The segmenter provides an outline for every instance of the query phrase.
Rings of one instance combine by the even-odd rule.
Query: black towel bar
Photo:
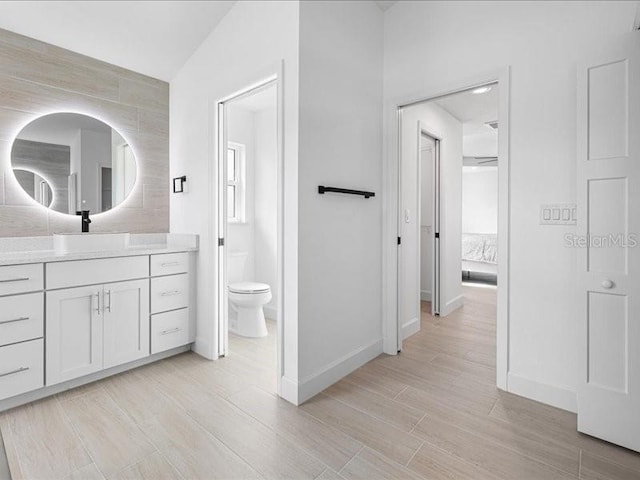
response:
[[[372,192],[359,190],[347,189],[335,187],[318,186],[318,193],[323,194],[327,192],[344,193],[344,194],[359,195],[363,196],[366,198],[374,197],[376,193]]]

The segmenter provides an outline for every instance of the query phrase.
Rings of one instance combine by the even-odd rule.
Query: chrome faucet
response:
[[[89,217],[90,210],[83,210],[81,211],[76,211],[76,215],[79,215],[83,218],[81,218],[81,223],[82,233],[88,233],[89,231],[89,224],[91,223],[91,219]]]

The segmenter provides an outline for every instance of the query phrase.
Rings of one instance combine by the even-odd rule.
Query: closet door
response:
[[[640,38],[634,34],[623,44],[600,58],[578,67],[578,211],[577,240],[583,243],[574,245],[578,252],[578,309],[581,328],[579,335],[582,371],[578,391],[578,430],[640,452],[640,246],[635,245],[640,227]]]
[[[103,319],[101,306],[102,300],[102,286],[92,286],[46,292],[46,385],[52,385],[86,375],[101,370],[103,365]]]
[[[104,369],[129,362],[148,356],[150,352],[149,283],[149,279],[145,279],[104,285]]]

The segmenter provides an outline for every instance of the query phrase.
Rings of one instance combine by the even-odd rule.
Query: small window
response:
[[[227,210],[228,220],[232,222],[244,222],[244,197],[245,193],[244,176],[245,149],[244,145],[229,142],[227,153]]]

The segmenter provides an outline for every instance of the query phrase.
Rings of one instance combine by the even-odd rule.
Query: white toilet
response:
[[[245,337],[263,337],[268,335],[263,307],[271,301],[272,297],[271,289],[268,284],[245,281],[244,276],[247,254],[246,252],[229,253],[228,260],[228,292],[230,315],[235,311],[236,317],[229,322],[229,328],[232,332]]]

